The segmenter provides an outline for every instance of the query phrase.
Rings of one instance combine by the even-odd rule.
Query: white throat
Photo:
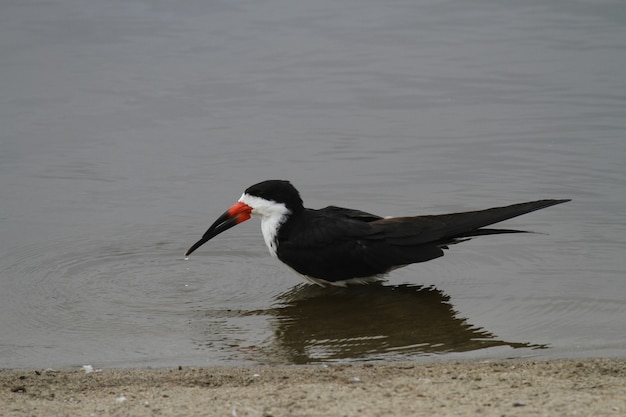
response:
[[[280,226],[286,221],[288,216],[291,212],[284,204],[271,201],[244,193],[238,201],[246,204],[252,208],[251,214],[260,216],[262,233],[266,244],[272,256],[277,257],[277,251],[278,245],[277,236]]]

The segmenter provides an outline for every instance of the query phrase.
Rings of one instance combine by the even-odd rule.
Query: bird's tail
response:
[[[437,220],[446,224],[446,238],[459,238],[485,235],[509,233],[518,233],[523,231],[504,229],[481,229],[481,228],[531,212],[555,205],[570,201],[569,199],[564,199],[560,200],[540,200],[532,202],[521,203],[503,207],[498,207],[484,210],[469,212],[440,215],[430,216],[433,220]]]

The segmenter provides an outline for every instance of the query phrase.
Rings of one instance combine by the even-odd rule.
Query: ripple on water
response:
[[[232,251],[211,252],[210,257],[198,256],[188,262],[184,260],[180,243],[159,238],[159,233],[148,230],[134,233],[135,237],[121,238],[117,236],[75,237],[30,245],[8,254],[2,259],[0,302],[0,326],[3,330],[3,342],[0,346],[0,367],[51,366],[48,361],[58,365],[77,365],[87,361],[130,364],[145,360],[163,364],[166,357],[178,362],[198,354],[198,345],[193,342],[194,322],[200,320],[197,312],[212,311],[211,320],[220,321],[225,312],[264,303],[264,292],[271,291],[266,282],[233,276],[232,270],[251,277],[255,274],[246,268],[234,268],[240,253]],[[246,326],[238,328],[236,320],[227,327],[216,329],[223,335],[246,333]],[[193,363],[201,362],[203,357],[211,357],[204,351]],[[225,345],[233,345],[230,336],[225,336]],[[241,343],[245,335],[235,339]],[[268,304],[272,296],[266,295]]]
[[[27,361],[21,366],[29,366],[49,359],[56,363],[79,363],[88,357],[97,360],[115,356],[115,346],[119,347],[121,357],[131,357],[150,348],[148,343],[141,344],[139,335],[159,336],[168,331],[166,325],[161,329],[154,324],[164,324],[158,316],[163,311],[169,312],[171,324],[181,324],[175,315],[184,313],[185,296],[195,284],[180,281],[181,258],[174,257],[174,245],[165,241],[139,245],[132,240],[80,237],[43,243],[20,248],[4,258],[2,302],[0,323],[9,343],[4,346],[5,354],[0,353],[0,365],[15,366],[23,359]]]

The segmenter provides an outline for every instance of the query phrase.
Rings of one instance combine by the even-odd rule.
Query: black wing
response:
[[[542,200],[485,210],[450,214],[391,218],[385,219],[361,211],[331,206],[320,210],[305,210],[299,218],[284,224],[279,233],[278,258],[301,274],[333,282],[355,278],[364,278],[383,274],[396,267],[430,260],[442,256],[445,245],[456,242],[460,239],[481,235],[520,232],[515,230],[491,229],[480,228],[530,212],[570,200]]]
[[[511,233],[517,233],[522,232],[517,230],[497,229],[482,229],[484,227],[534,211],[569,201],[565,200],[542,200],[476,211],[439,215],[430,215],[411,217],[398,217],[378,220],[370,223],[374,226],[386,231],[386,237],[389,243],[395,245],[405,245],[412,246],[427,243],[445,244],[451,242],[455,239],[492,234]]]

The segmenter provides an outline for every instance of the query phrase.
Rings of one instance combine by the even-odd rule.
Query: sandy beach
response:
[[[468,415],[495,416],[622,416],[626,414],[626,359],[587,359],[583,360],[522,361],[518,360],[503,361],[364,364],[342,365],[270,366],[158,369],[86,369],[44,370],[0,370],[0,414],[4,416],[304,416],[460,416]]]

